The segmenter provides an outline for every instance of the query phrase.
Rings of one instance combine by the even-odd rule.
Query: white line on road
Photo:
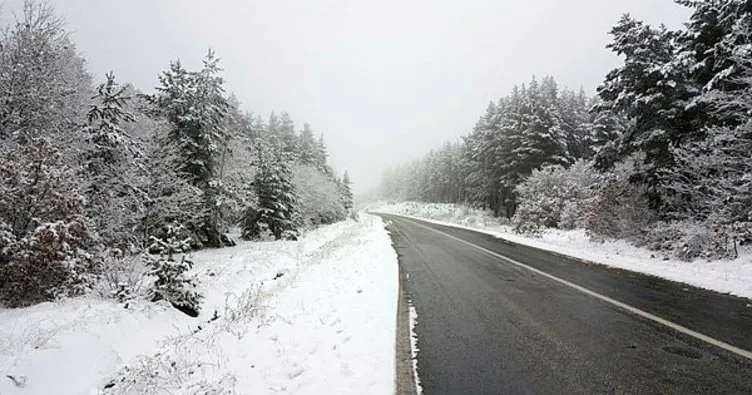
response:
[[[418,226],[440,234],[444,236],[473,247],[485,253],[506,261],[512,264],[538,274],[567,286],[576,290],[623,309],[631,313],[658,323],[707,343],[748,359],[752,360],[752,352],[737,347],[695,331],[632,306],[555,276],[515,260],[446,233],[432,228],[412,220],[405,218],[405,219]]]

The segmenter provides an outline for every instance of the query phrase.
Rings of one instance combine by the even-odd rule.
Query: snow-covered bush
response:
[[[193,317],[198,315],[203,297],[197,290],[198,278],[188,272],[192,269],[193,263],[185,254],[191,249],[191,243],[189,239],[180,239],[181,226],[170,226],[164,239],[152,238],[153,243],[148,250],[153,251],[159,251],[158,255],[145,254],[145,262],[148,267],[147,274],[156,277],[152,290],[152,301],[166,300],[179,310]]]
[[[83,218],[79,217],[70,220],[42,224],[20,239],[2,238],[10,245],[0,246],[3,250],[0,266],[0,298],[3,303],[11,307],[24,306],[54,299],[61,296],[70,296],[82,294],[93,280],[93,274],[97,266],[91,255],[85,251],[89,243],[89,230]]]
[[[655,219],[655,214],[650,210],[646,193],[646,186],[630,182],[630,176],[636,172],[641,161],[641,155],[636,155],[616,164],[611,171],[602,175],[593,190],[592,195],[586,205],[584,218],[585,222],[585,228],[592,238],[621,238],[636,241],[644,235],[649,226]]]
[[[598,179],[597,172],[586,162],[581,159],[568,168],[557,165],[553,166],[546,166],[533,172],[524,182],[517,186],[516,191],[518,195],[518,207],[513,220],[516,231],[524,233],[534,233],[545,227],[571,229],[576,228],[579,224],[584,204],[589,197],[591,188]]]
[[[98,290],[100,295],[107,298],[113,298],[119,302],[125,302],[138,296],[142,289],[147,271],[144,261],[140,256],[132,254],[124,255],[121,250],[114,249],[105,251],[102,255],[102,259],[103,263],[102,268],[101,279]]]
[[[340,195],[340,191],[338,185],[330,176],[323,174],[315,167],[308,165],[306,166],[296,166],[293,170],[293,182],[298,200],[299,220],[303,223],[300,225],[308,227],[334,223],[346,219],[346,214],[345,207]]]
[[[709,259],[734,258],[736,254],[730,234],[727,230],[720,228],[711,229],[704,223],[693,221],[680,221],[676,222],[655,222],[639,237],[632,240],[637,247],[643,247],[669,255],[684,261],[690,261],[700,258]]]

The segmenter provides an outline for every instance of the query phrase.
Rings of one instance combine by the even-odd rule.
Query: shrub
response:
[[[578,227],[585,201],[589,198],[591,189],[598,178],[597,174],[587,162],[580,160],[568,168],[557,165],[544,167],[535,171],[515,189],[518,196],[518,207],[512,221],[517,231],[524,233],[536,233],[542,228],[557,228],[572,229]]]
[[[617,164],[612,171],[602,175],[592,192],[592,196],[585,205],[584,216],[585,228],[592,238],[621,238],[635,241],[642,237],[654,219],[654,213],[649,209],[645,186],[630,182],[630,176],[635,173],[641,158],[637,155]]]
[[[69,221],[59,221],[41,225],[19,240],[14,239],[9,231],[2,231],[3,236],[0,242],[0,248],[3,252],[0,261],[0,296],[5,304],[11,307],[19,307],[56,299],[61,296],[73,296],[82,294],[91,282],[97,267],[93,258],[86,250],[89,243],[87,226],[83,218],[76,218]]]
[[[732,258],[736,255],[733,245],[731,235],[725,228],[709,228],[706,224],[692,221],[669,222],[663,222],[655,223],[642,235],[634,240],[634,244],[640,247],[644,247],[654,251],[661,251],[683,261],[691,261],[699,258],[710,259]]]
[[[144,280],[148,269],[144,266],[144,261],[139,255],[124,255],[119,249],[106,250],[103,256],[102,280],[100,283],[99,294],[103,297],[107,297],[112,298],[119,302],[126,302],[134,298],[142,291]]]

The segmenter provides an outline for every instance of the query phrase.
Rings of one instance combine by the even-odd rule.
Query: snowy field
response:
[[[679,260],[667,259],[658,253],[630,245],[624,241],[608,241],[601,243],[591,241],[584,230],[563,231],[550,228],[538,237],[527,237],[513,232],[510,226],[503,225],[488,212],[470,209],[461,205],[406,202],[372,208],[372,212],[392,213],[431,221],[439,224],[459,226],[480,231],[515,242],[610,266],[644,273],[720,292],[744,297],[752,298],[752,251],[749,247],[740,250],[740,257],[734,260],[729,260],[684,262]]]
[[[205,300],[199,318],[191,318],[164,304],[132,301],[126,310],[122,304],[92,296],[12,310],[0,310],[0,394],[137,394],[160,393],[201,394],[388,394],[394,392],[396,311],[398,279],[397,258],[381,219],[364,214],[358,222],[350,220],[313,231],[297,242],[242,242],[236,247],[196,252],[194,270],[200,273]]]

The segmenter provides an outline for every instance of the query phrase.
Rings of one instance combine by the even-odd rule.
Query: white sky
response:
[[[190,67],[198,67],[209,46],[222,58],[228,91],[235,93],[247,110],[267,116],[270,111],[289,111],[298,126],[310,122],[315,132],[325,134],[333,165],[338,171],[349,170],[360,193],[377,184],[385,167],[421,156],[430,149],[468,133],[489,102],[507,93],[513,85],[527,82],[532,76],[552,75],[565,86],[593,91],[607,71],[618,64],[618,59],[603,47],[608,43],[607,31],[625,11],[652,23],[678,27],[689,14],[670,0],[260,0],[60,0],[51,2],[68,23],[78,48],[88,59],[90,69],[98,79],[112,69],[121,82],[130,81],[143,90],[150,90],[156,83],[158,73],[178,57]],[[23,0],[5,0],[5,16],[19,9]]]

